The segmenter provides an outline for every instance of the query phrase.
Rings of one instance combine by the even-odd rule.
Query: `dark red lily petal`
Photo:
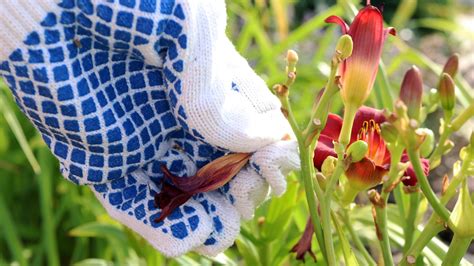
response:
[[[351,134],[351,142],[355,141],[357,140],[357,136],[365,121],[369,121],[372,120],[377,124],[381,124],[386,121],[386,119],[383,110],[381,110],[365,106],[362,106],[357,112],[355,117]]]
[[[236,153],[223,156],[209,163],[203,167],[192,177],[179,177],[175,176],[163,165],[161,169],[164,175],[162,188],[161,192],[155,195],[155,204],[161,208],[162,212],[156,221],[159,222],[166,218],[170,214],[178,207],[186,202],[191,197],[196,194],[215,190],[223,186],[231,180],[247,163],[251,155],[247,153]],[[167,179],[170,183],[166,182]]]
[[[168,216],[177,208],[189,200],[192,196],[192,195],[182,191],[166,182],[163,182],[162,191],[156,195],[154,199],[155,207],[159,207],[161,209],[161,213],[159,217],[155,219],[155,222],[158,223],[164,220]]]
[[[402,179],[403,184],[407,186],[415,186],[417,183],[417,178],[412,165],[410,162],[409,166],[405,172],[404,175],[405,178]],[[430,168],[429,160],[422,158],[421,157],[421,162],[423,170],[425,176],[428,176]],[[408,155],[404,154],[403,155],[401,161],[402,162],[409,162],[409,160]]]
[[[328,156],[332,156],[337,157],[337,155],[334,149],[333,139],[325,135],[321,135],[318,140],[318,141],[314,154],[313,162],[315,167],[319,170],[321,170],[322,165],[324,161]]]
[[[343,122],[342,118],[336,114],[329,113],[325,128],[321,131],[321,135],[325,135],[333,140],[338,140],[342,126],[342,122]]]
[[[316,257],[311,248],[312,237],[314,233],[314,228],[311,219],[308,219],[305,229],[305,230],[299,241],[292,248],[290,252],[292,252],[296,253],[296,259],[305,262],[305,258],[304,258],[306,253],[309,253],[310,255],[314,260],[316,263]]]
[[[381,165],[376,165],[369,159],[365,158],[360,161],[355,163],[351,163],[345,173],[345,174],[349,181],[356,189],[361,191],[377,185],[382,181],[382,177],[388,172],[388,165],[380,166]]]
[[[332,15],[325,19],[325,22],[328,23],[332,23],[337,24],[341,27],[342,31],[343,34],[347,34],[349,31],[349,27],[345,22],[343,19],[338,16],[336,16]]]

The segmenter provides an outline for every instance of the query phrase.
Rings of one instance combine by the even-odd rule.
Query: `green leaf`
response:
[[[339,237],[340,242],[346,266],[347,265],[351,265],[355,266],[359,264],[355,256],[346,236],[344,231],[338,221],[338,218],[333,215],[332,214],[332,219],[335,226],[336,231]]]
[[[33,170],[35,174],[39,174],[41,170],[39,164],[34,155],[30,147],[22,129],[20,124],[13,111],[5,95],[1,89],[2,83],[0,79],[0,113],[4,113],[3,114],[10,128],[13,132]]]
[[[88,259],[72,264],[75,266],[111,266],[115,265],[111,262],[103,259]]]
[[[95,237],[106,238],[111,246],[113,247],[113,252],[114,252],[119,263],[124,263],[127,256],[129,252],[128,249],[129,246],[127,238],[124,232],[116,226],[108,224],[104,224],[97,222],[90,222],[92,223],[87,223],[73,229],[68,233],[72,236],[79,237]]]
[[[242,256],[245,262],[245,265],[250,265],[259,266],[261,265],[258,253],[256,247],[249,241],[240,236],[237,238],[235,243],[239,252]]]
[[[287,226],[289,225],[291,214],[294,210],[294,206],[297,200],[298,187],[295,183],[291,185],[289,185],[285,194],[279,198],[273,198],[270,203],[268,209],[263,226],[261,237],[266,241],[272,241],[276,239],[282,235],[276,232],[282,232],[286,230]]]

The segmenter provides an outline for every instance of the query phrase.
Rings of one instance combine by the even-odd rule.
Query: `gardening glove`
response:
[[[73,183],[89,186],[110,215],[143,236],[158,250],[168,256],[177,256],[194,249],[204,255],[215,255],[231,245],[239,232],[240,220],[251,218],[255,207],[267,197],[270,186],[275,194],[283,194],[286,184],[283,176],[299,166],[295,141],[286,141],[291,131],[280,110],[280,103],[267,89],[265,84],[238,53],[225,35],[226,13],[224,0],[135,0],[103,1],[74,0],[52,1],[35,1],[4,1],[0,6],[0,73],[9,86],[20,108],[40,132],[44,140],[59,160],[62,174]],[[167,187],[175,191],[169,176],[194,178],[209,163],[230,153],[252,153],[248,163],[230,182],[213,190],[195,194],[163,219],[158,219],[164,211],[154,199]]]

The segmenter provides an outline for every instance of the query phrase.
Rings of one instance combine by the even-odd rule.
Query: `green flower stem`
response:
[[[440,159],[443,154],[445,147],[446,142],[451,134],[452,132],[452,128],[448,125],[446,123],[443,127],[443,130],[441,134],[439,139],[438,144],[433,152],[429,158],[430,164],[430,168],[431,170],[437,167],[440,163]]]
[[[303,179],[305,189],[306,197],[312,222],[316,232],[316,236],[318,240],[319,245],[324,255],[325,253],[328,258],[327,251],[328,253],[326,243],[324,237],[324,227],[320,224],[321,219],[318,213],[318,202],[315,196],[315,191],[319,191],[316,193],[322,195],[322,192],[320,188],[318,183],[312,181],[313,177],[309,168],[313,167],[312,164],[308,164],[309,160],[309,153],[307,148],[304,144],[304,140],[299,140],[298,143],[299,143],[301,166],[301,172]],[[318,196],[318,200],[323,197]],[[316,186],[313,184],[316,183]],[[320,206],[322,205],[320,202]]]
[[[312,138],[317,134],[324,128],[327,121],[328,111],[332,96],[336,93],[339,89],[336,82],[336,76],[339,64],[338,60],[332,59],[331,69],[328,80],[323,93],[314,111],[311,115],[310,120],[306,128],[303,132],[303,136],[305,137],[305,144],[308,146],[315,141],[317,141],[317,138]],[[316,124],[315,121],[319,121],[319,125]]]
[[[393,191],[393,193],[395,200],[397,206],[399,210],[399,214],[400,218],[405,219],[406,215],[405,210],[405,205],[402,192],[402,188],[401,186],[397,186]]]
[[[435,212],[446,222],[449,222],[450,213],[441,203],[438,198],[433,191],[423,171],[421,163],[419,156],[419,152],[411,148],[408,148],[407,151],[410,161],[411,162],[422,191],[425,196]]]
[[[332,237],[330,214],[330,209],[333,193],[336,186],[337,182],[343,173],[345,169],[344,156],[344,152],[349,141],[353,122],[357,108],[346,107],[340,138],[340,142],[341,142],[341,139],[347,143],[337,143],[335,147],[338,157],[335,169],[328,182],[326,186],[326,190],[320,198],[321,204],[320,203],[321,210],[322,226],[323,228],[324,238],[329,265],[335,265],[335,255]],[[334,258],[334,264],[330,263],[333,256]]]
[[[460,129],[470,118],[474,117],[474,102],[472,102],[467,108],[452,121],[451,125],[451,129],[454,131],[456,131]]]
[[[470,237],[464,238],[460,237],[456,234],[454,234],[454,236],[450,244],[448,251],[442,264],[444,266],[459,265],[459,263],[465,254],[470,245],[472,238]]]
[[[439,165],[439,161],[444,151],[444,146],[450,135],[460,129],[470,118],[474,117],[474,103],[471,103],[468,107],[455,118],[450,122],[445,120],[445,124],[437,146],[430,157],[430,165],[433,165],[432,169]]]
[[[339,143],[343,145],[344,149],[349,144],[351,136],[353,123],[356,113],[359,108],[360,107],[354,106],[352,104],[348,104],[345,106],[343,122],[341,130],[339,137]]]
[[[315,229],[317,239],[323,253],[326,254],[326,250],[323,237],[323,230],[320,221],[321,220],[317,211],[319,209],[317,208],[318,202],[314,193],[316,191],[322,195],[322,191],[319,186],[319,184],[316,184],[316,189],[312,181],[312,177],[311,168],[313,168],[312,164],[309,164],[310,158],[309,148],[305,146],[305,140],[302,136],[301,132],[295,119],[289,100],[288,96],[284,97],[279,97],[283,108],[287,114],[287,118],[297,139],[299,147],[300,154],[301,168],[301,174],[303,179],[307,201],[312,222]]]
[[[402,260],[401,265],[409,265],[406,258],[411,257],[416,259],[423,249],[430,241],[434,237],[440,232],[445,229],[444,222],[441,222],[439,216],[432,214],[424,229],[418,237],[415,242],[410,248],[404,255],[404,259]],[[456,196],[456,189],[466,177],[470,165],[474,159],[472,154],[469,154],[465,160],[457,176],[454,177],[446,190],[440,200],[441,204],[446,205],[452,197]]]
[[[349,213],[346,209],[342,209],[341,214],[342,219],[344,223],[344,224],[348,230],[355,245],[366,261],[368,266],[375,266],[377,265],[365,247],[359,236],[354,229],[352,221],[350,219]]]
[[[433,215],[429,220],[425,227],[414,243],[404,255],[404,257],[400,263],[400,266],[412,265],[414,263],[408,263],[415,261],[424,248],[437,234],[445,229],[442,222],[441,224],[437,215]]]
[[[387,209],[386,207],[382,208],[376,207],[376,217],[378,229],[381,235],[381,239],[380,237],[379,240],[382,252],[384,263],[384,265],[394,265],[393,259],[391,251],[389,235],[388,236],[387,219]]]
[[[418,212],[419,206],[420,196],[418,192],[415,192],[410,194],[410,205],[408,214],[404,228],[404,235],[405,241],[403,249],[403,252],[406,253],[410,248],[413,243],[414,237],[414,233],[416,229],[416,217]]]
[[[396,143],[388,147],[391,153],[391,160],[390,169],[388,175],[388,180],[384,184],[382,190],[381,198],[382,204],[374,205],[376,213],[376,225],[378,230],[379,236],[379,242],[383,257],[384,263],[386,265],[394,265],[391,250],[390,242],[387,225],[387,210],[386,206],[388,201],[388,198],[390,193],[389,189],[399,176],[398,164],[400,160],[404,148]]]

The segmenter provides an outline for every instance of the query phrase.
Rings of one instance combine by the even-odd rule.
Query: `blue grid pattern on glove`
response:
[[[162,177],[159,165],[165,163],[173,174],[180,175],[191,175],[183,163],[183,156],[190,158],[198,168],[226,152],[206,144],[203,137],[196,131],[187,127],[185,110],[177,102],[177,95],[181,94],[181,81],[178,76],[185,66],[178,50],[187,48],[187,38],[181,26],[186,17],[181,6],[173,0],[163,0],[158,3],[153,0],[119,0],[120,7],[112,9],[113,0],[93,6],[88,0],[66,0],[59,3],[59,12],[48,13],[38,30],[30,33],[24,41],[25,47],[16,49],[6,61],[0,63],[0,73],[8,83],[20,108],[30,119],[41,133],[44,140],[60,161],[62,173],[71,181],[78,184],[93,184],[94,189],[119,210],[143,222],[181,239],[186,238],[190,229],[195,230],[200,222],[194,208],[185,204],[179,208],[168,217],[170,226],[165,228],[163,224],[154,222],[160,211],[149,201],[145,201],[157,192],[146,186],[137,184],[134,172],[143,170],[158,186]],[[224,229],[213,204],[208,203],[203,193],[194,197],[212,218],[218,233]],[[167,62],[172,64],[149,65],[138,47],[151,45],[162,63]],[[159,21],[152,21],[146,13],[161,13]],[[209,245],[215,244],[216,239],[211,236],[204,244]],[[176,145],[182,147],[184,153],[171,149]],[[232,89],[238,91],[238,86],[232,83]],[[228,186],[223,188],[222,192],[228,191]]]

